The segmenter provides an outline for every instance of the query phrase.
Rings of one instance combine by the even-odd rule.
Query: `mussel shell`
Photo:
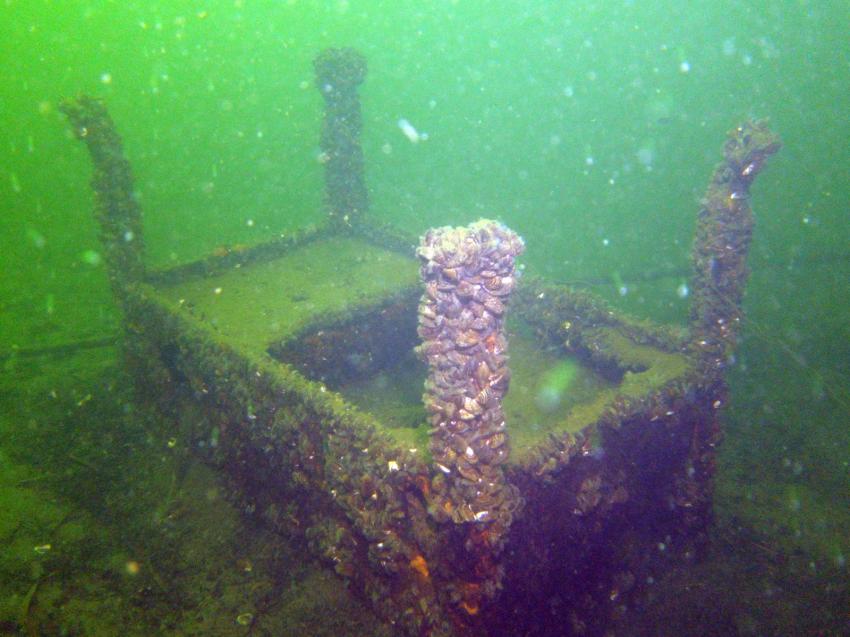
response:
[[[488,296],[483,300],[483,305],[486,310],[493,315],[500,316],[504,313],[505,309],[503,302],[496,296]]]
[[[464,348],[468,348],[478,344],[481,340],[481,336],[477,331],[470,329],[458,334],[455,340],[458,347]]]

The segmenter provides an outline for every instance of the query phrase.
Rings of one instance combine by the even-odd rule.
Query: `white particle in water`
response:
[[[405,118],[398,119],[397,125],[401,131],[410,142],[415,144],[419,142],[421,138],[420,134],[412,124]]]
[[[655,154],[653,150],[650,146],[644,146],[637,151],[636,156],[640,164],[647,168],[651,168],[653,163]]]

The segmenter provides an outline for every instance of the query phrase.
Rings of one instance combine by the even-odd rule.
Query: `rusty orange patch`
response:
[[[430,577],[428,566],[426,561],[422,555],[417,555],[411,559],[409,563],[412,568],[424,578],[427,579]]]

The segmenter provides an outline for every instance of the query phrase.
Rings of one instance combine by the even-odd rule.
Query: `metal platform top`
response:
[[[211,327],[225,343],[248,358],[274,359],[276,364],[288,364],[306,378],[341,394],[348,403],[371,416],[399,445],[428,457],[428,428],[421,398],[427,368],[414,354],[416,301],[420,290],[416,259],[357,237],[330,235],[303,242],[271,259],[241,262],[153,284],[154,292],[174,312]],[[522,462],[530,451],[553,435],[578,432],[595,423],[617,397],[641,397],[692,371],[693,361],[688,356],[640,344],[614,329],[600,328],[595,340],[610,349],[615,365],[603,371],[561,347],[541,342],[521,316],[534,309],[524,306],[510,322],[511,389],[503,404],[512,439],[512,462]],[[396,299],[400,314],[382,321],[381,314]]]

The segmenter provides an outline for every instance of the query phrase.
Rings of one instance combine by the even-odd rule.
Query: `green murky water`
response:
[[[361,89],[364,152],[372,218],[415,234],[437,224],[463,225],[481,216],[500,219],[525,237],[524,267],[553,281],[584,285],[635,316],[684,324],[688,308],[689,253],[698,203],[727,131],[748,117],[768,117],[785,145],[756,182],[751,201],[756,217],[744,334],[729,376],[732,391],[718,476],[716,550],[690,581],[669,583],[669,600],[685,589],[708,591],[685,606],[659,603],[659,614],[682,634],[704,634],[706,608],[721,610],[720,634],[838,634],[845,630],[850,526],[850,302],[850,226],[847,222],[850,91],[847,2],[645,2],[325,1],[64,2],[5,0],[0,7],[0,144],[0,365],[0,632],[32,634],[138,634],[245,634],[251,625],[282,634],[379,634],[384,629],[330,576],[283,548],[274,574],[255,566],[276,542],[244,527],[219,497],[214,478],[189,460],[186,449],[136,412],[117,376],[118,313],[110,293],[91,207],[89,159],[56,107],[63,97],[84,93],[104,98],[124,140],[142,207],[148,265],[164,268],[322,222],[323,167],[318,143],[323,104],[313,80],[312,59],[327,46],[354,46],[368,58],[369,74]],[[736,596],[723,593],[728,579],[748,574]],[[212,551],[221,580],[213,581],[203,563]],[[329,603],[341,609],[342,621],[321,612]]]

